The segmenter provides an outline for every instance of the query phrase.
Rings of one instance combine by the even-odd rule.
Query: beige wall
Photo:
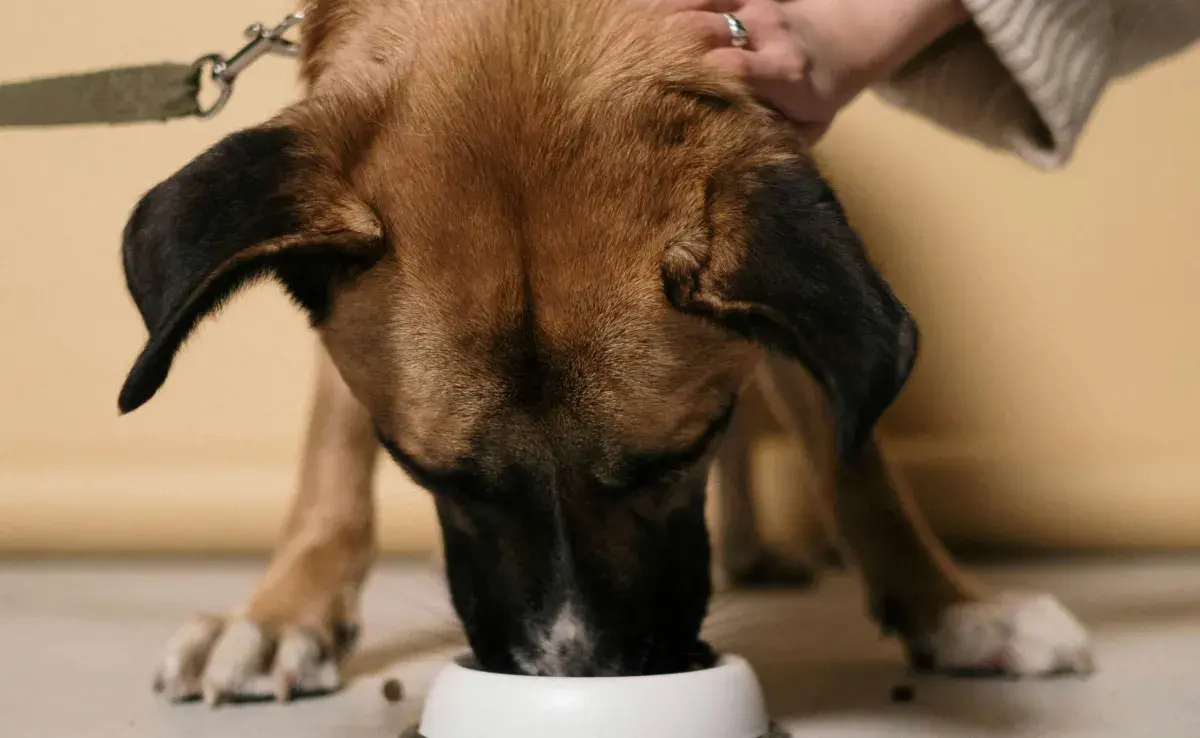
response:
[[[865,98],[850,111],[821,151],[863,234],[924,327],[925,351],[914,384],[887,421],[892,455],[911,473],[924,505],[942,532],[956,540],[1047,545],[1198,546],[1200,538],[1200,332],[1193,327],[1200,310],[1200,146],[1200,54],[1193,54],[1111,90],[1069,172],[1048,176],[956,140]],[[180,357],[171,381],[156,400],[127,419],[115,415],[116,391],[145,334],[123,286],[117,243],[126,214],[140,193],[227,132],[265,118],[296,94],[290,61],[270,58],[246,74],[228,111],[213,121],[0,134],[0,548],[32,550],[257,550],[270,545],[291,489],[312,374],[312,345],[301,318],[272,286],[255,288],[202,330]],[[0,79],[197,55],[234,46],[246,22],[275,20],[290,6],[273,0],[210,0],[201,7],[139,0],[100,3],[43,0],[10,4],[0,28]],[[430,505],[386,466],[381,500],[385,546],[396,551],[424,550],[435,540]]]

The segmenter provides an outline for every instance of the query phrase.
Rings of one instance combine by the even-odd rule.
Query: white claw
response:
[[[206,693],[214,691],[220,694],[237,694],[242,686],[259,671],[269,642],[259,627],[254,623],[244,620],[234,620],[228,624],[213,648],[204,671],[203,682]]]
[[[186,624],[175,633],[168,643],[165,657],[156,677],[155,683],[156,691],[161,691],[169,701],[178,702],[197,696],[199,692],[199,678],[205,667],[208,655],[221,632],[222,623],[218,618],[201,617]]]

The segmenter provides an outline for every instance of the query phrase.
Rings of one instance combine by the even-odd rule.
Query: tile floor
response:
[[[880,639],[862,614],[860,590],[854,581],[839,574],[814,591],[727,595],[716,602],[707,629],[717,647],[745,654],[756,667],[775,715],[797,738],[975,736],[1082,738],[1195,738],[1200,735],[1200,560],[1157,560],[988,567],[983,578],[996,584],[1054,590],[1094,630],[1100,671],[1092,679],[1026,683],[925,678],[915,681],[916,699],[909,704],[891,704],[888,691],[907,677],[897,645]],[[286,705],[242,705],[213,710],[200,705],[168,706],[150,692],[150,676],[160,649],[175,627],[194,610],[220,610],[244,597],[261,565],[256,562],[34,562],[0,561],[0,738],[13,738],[395,738],[416,719],[422,692],[445,658],[463,648],[441,583],[425,564],[398,561],[381,564],[367,589],[363,646],[349,666],[351,684],[338,695]],[[409,697],[396,706],[381,698],[381,682],[390,676],[403,680]]]

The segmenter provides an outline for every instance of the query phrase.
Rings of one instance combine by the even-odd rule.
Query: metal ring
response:
[[[209,118],[220,112],[229,100],[232,94],[232,84],[224,75],[228,61],[222,54],[209,54],[197,60],[193,65],[202,82],[206,77],[218,86],[218,98],[207,108],[200,107],[197,111],[196,116],[202,118]],[[204,74],[206,67],[209,74]]]
[[[200,105],[197,91],[197,117],[210,118],[220,112],[230,99],[236,78],[248,67],[264,55],[271,53],[294,57],[298,56],[299,50],[297,43],[284,38],[285,34],[303,20],[310,6],[289,14],[274,28],[268,29],[261,23],[252,24],[243,33],[250,41],[229,58],[219,54],[209,54],[197,60],[192,66],[200,83],[206,77],[217,86],[217,99],[207,108]]]
[[[743,48],[749,45],[749,35],[747,29],[737,17],[731,13],[722,13],[728,25],[731,37],[731,45],[735,48]]]

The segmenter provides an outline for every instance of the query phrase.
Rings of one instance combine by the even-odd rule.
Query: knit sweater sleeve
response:
[[[1017,154],[1029,163],[1047,170],[1060,168],[1070,160],[1080,136],[1104,90],[1111,81],[1184,49],[1200,37],[1200,0],[963,0],[974,21],[959,27],[921,53],[876,89],[883,99],[984,144]]]

